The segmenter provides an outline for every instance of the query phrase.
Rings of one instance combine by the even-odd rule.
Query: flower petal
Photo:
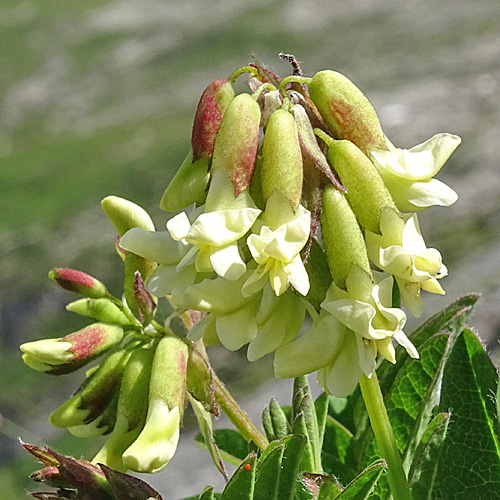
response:
[[[237,280],[246,272],[246,266],[240,255],[237,243],[232,243],[225,246],[213,248],[209,258],[215,272],[220,276],[228,280],[233,281]]]

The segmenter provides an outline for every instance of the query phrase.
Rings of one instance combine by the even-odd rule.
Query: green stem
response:
[[[412,498],[407,480],[402,464],[401,458],[389,420],[377,376],[374,371],[370,379],[363,374],[360,383],[362,393],[375,437],[383,456],[387,463],[388,467],[388,480],[394,500],[412,500]]]
[[[258,87],[252,95],[252,98],[257,101],[263,91],[267,90],[271,91],[276,90],[276,88],[273,84],[269,83],[265,83]]]
[[[239,405],[215,373],[213,373],[215,397],[221,408],[247,441],[254,441],[259,448],[263,450],[267,447],[269,443],[265,436],[260,432],[248,416]]]
[[[250,73],[254,76],[258,76],[259,73],[257,68],[251,66],[247,66],[238,69],[229,77],[229,81],[232,85],[235,81],[241,74],[246,73]]]
[[[303,77],[294,75],[290,75],[292,76],[285,77],[280,83],[279,89],[280,93],[284,96],[286,95],[286,85],[289,83],[299,83],[307,85],[308,84],[312,81],[312,78]]]

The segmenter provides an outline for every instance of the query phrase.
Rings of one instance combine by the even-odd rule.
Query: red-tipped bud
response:
[[[57,488],[68,488],[72,486],[65,479],[61,477],[59,470],[57,466],[51,466],[32,472],[29,477],[36,482],[40,482],[49,486]]]
[[[367,156],[372,149],[387,149],[382,130],[375,110],[364,94],[346,77],[336,72],[329,70],[317,72],[308,85],[310,97],[314,103],[336,139],[346,139],[355,143]]]
[[[249,186],[255,168],[259,139],[259,129],[261,113],[258,103],[248,94],[240,94],[232,101],[223,118],[215,144],[212,162],[212,171],[221,168],[229,175],[234,186],[236,196]]]
[[[213,154],[216,137],[224,115],[227,109],[234,97],[234,91],[231,83],[225,79],[221,79],[213,82],[206,88],[201,97],[198,105],[193,125],[192,138],[193,162],[203,156],[209,157]]]
[[[49,278],[63,288],[72,291],[89,298],[100,298],[107,297],[109,294],[105,285],[101,282],[87,274],[77,270],[60,268],[56,268],[49,272]]]
[[[123,329],[117,326],[96,323],[62,338],[46,339],[23,344],[19,347],[24,353],[23,360],[27,365],[36,370],[52,374],[63,374],[72,372],[94,359],[121,340],[123,336]]]
[[[151,323],[155,313],[157,305],[153,297],[147,290],[139,272],[136,272],[133,288],[134,292],[135,300],[140,321],[144,327],[150,323]]]

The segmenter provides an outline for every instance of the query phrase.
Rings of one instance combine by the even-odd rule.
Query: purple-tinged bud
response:
[[[97,299],[109,296],[108,290],[104,284],[91,276],[87,274],[77,270],[61,268],[57,268],[49,271],[49,278],[63,288],[80,294],[85,297]]]
[[[355,216],[344,194],[335,189],[333,185],[328,185],[323,192],[322,211],[321,215],[322,229],[328,263],[333,280],[339,288],[345,289],[345,280],[351,268],[355,265],[362,269],[371,276],[370,266],[368,260],[364,238]]]
[[[105,298],[98,299],[80,299],[69,303],[66,307],[67,310],[93,319],[97,321],[124,327],[130,326],[133,322],[122,310],[118,305],[109,299]]]
[[[229,176],[233,183],[236,196],[249,186],[254,172],[259,142],[259,130],[261,114],[259,104],[248,94],[240,94],[232,101],[225,114],[216,138],[212,162],[212,170],[223,169]]]
[[[71,484],[66,481],[61,475],[57,466],[51,466],[35,471],[30,474],[29,478],[37,482],[40,482],[49,486],[57,488],[70,488]]]
[[[387,148],[376,111],[363,93],[348,79],[339,73],[329,70],[317,72],[308,85],[311,98],[336,139],[346,139],[354,143],[367,155],[375,148],[385,150]]]
[[[139,272],[135,272],[134,291],[135,301],[137,308],[139,319],[143,326],[150,324],[154,316],[157,305],[152,295],[147,290]]]
[[[294,211],[298,206],[301,200],[303,177],[303,169],[302,156],[295,119],[289,112],[283,109],[279,109],[273,113],[269,119],[264,138],[262,149],[261,177],[263,198],[266,202],[276,190],[289,200]]]
[[[47,467],[59,465],[59,462],[53,455],[47,447],[41,448],[35,445],[31,445],[27,443],[21,441],[20,443],[22,447],[36,458],[44,465]]]
[[[346,140],[330,141],[328,157],[331,163],[338,174],[343,184],[347,190],[346,197],[360,225],[371,232],[380,234],[380,220],[383,209],[387,207],[398,212],[395,204],[382,178],[374,165],[356,145]]]
[[[220,79],[211,83],[204,91],[199,101],[193,125],[192,138],[193,162],[203,156],[209,157],[213,154],[216,137],[224,115],[227,109],[234,98],[234,90],[231,83],[225,79]]]
[[[158,500],[162,500],[160,494],[145,482],[137,478],[110,468],[102,464],[99,464],[109,483],[115,498],[123,500],[146,500],[151,499]]]
[[[290,109],[295,119],[297,126],[299,141],[303,151],[312,161],[316,168],[324,174],[336,188],[344,192],[345,192],[345,188],[339,182],[332,170],[316,139],[316,137],[308,116],[303,106],[299,105],[295,105]]]
[[[22,359],[27,365],[36,370],[58,375],[72,372],[96,358],[117,343],[123,338],[123,329],[117,326],[95,323],[62,338],[46,339],[22,344],[20,348],[24,354]]]
[[[61,494],[60,494],[56,492],[34,492],[36,493],[31,493],[31,496],[38,500],[67,500],[72,497],[69,497],[68,497],[67,493]]]

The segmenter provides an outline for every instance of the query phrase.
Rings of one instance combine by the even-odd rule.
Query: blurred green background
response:
[[[64,312],[64,305],[74,298],[48,281],[47,272],[55,266],[81,269],[106,282],[113,293],[119,293],[121,266],[113,248],[114,230],[100,209],[100,199],[111,193],[136,201],[149,211],[160,230],[167,219],[157,206],[163,190],[188,150],[192,119],[201,91],[214,79],[225,77],[251,60],[252,55],[284,76],[291,70],[277,55],[281,51],[295,54],[307,76],[327,67],[344,73],[365,92],[378,110],[385,132],[396,146],[409,148],[442,131],[461,135],[463,143],[438,177],[459,192],[459,201],[449,209],[435,208],[421,214],[420,221],[428,246],[440,249],[451,275],[443,281],[446,297],[426,297],[427,316],[466,291],[479,291],[485,294],[472,321],[496,359],[500,326],[500,183],[498,152],[500,137],[500,8],[498,0],[438,0],[252,1],[88,0],[81,2],[50,0],[1,0],[0,5],[0,465],[0,499],[15,499],[38,489],[26,476],[37,466],[18,445],[17,436],[37,444],[46,443],[65,453],[90,456],[101,444],[81,441],[47,425],[47,415],[76,389],[82,374],[57,378],[34,373],[22,364],[17,345],[30,340],[61,336],[87,324],[81,318]],[[166,500],[201,491],[201,485],[214,481],[218,474],[203,453],[194,451],[186,458],[178,457],[153,481]],[[253,385],[276,389],[262,381],[271,376],[270,358],[251,367],[243,357],[216,350],[215,361],[223,379],[241,396]],[[249,412],[257,419],[268,396],[247,398]],[[236,89],[244,90],[243,78]]]

